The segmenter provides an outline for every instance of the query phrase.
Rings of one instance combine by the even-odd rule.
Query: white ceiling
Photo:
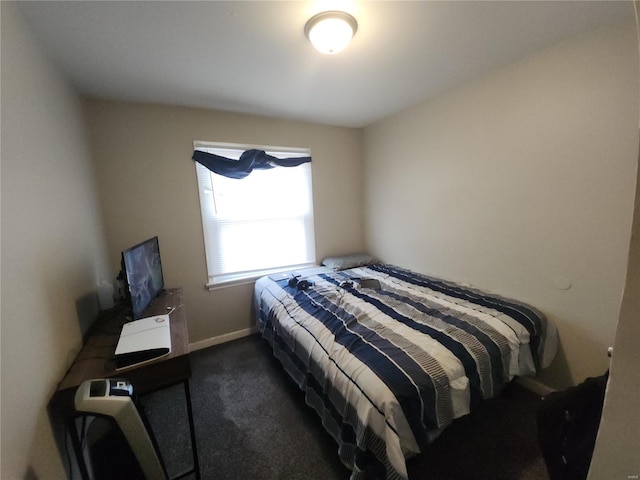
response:
[[[117,2],[100,1],[78,2],[22,2],[19,7],[39,40],[81,94],[107,98],[208,108],[296,119],[342,126],[362,127],[416,103],[575,34],[634,17],[632,1],[336,1],[167,1]],[[337,7],[354,15],[360,25],[351,45],[339,55],[325,56],[315,51],[304,35],[304,24],[313,14]]]

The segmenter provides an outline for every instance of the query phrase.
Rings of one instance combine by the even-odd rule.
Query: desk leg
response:
[[[190,391],[189,380],[187,379],[184,383],[185,390],[185,394],[187,405],[188,417],[191,439],[192,450],[193,456],[194,468],[196,480],[200,480],[200,469],[198,457],[196,439],[194,422],[192,408],[191,398]]]
[[[73,416],[67,420],[67,428],[70,436],[75,456],[76,463],[79,469],[81,478],[84,480],[89,480],[89,473],[85,462],[80,439],[76,422],[77,417]],[[72,465],[70,465],[70,469],[73,469]],[[73,458],[69,461],[73,462]]]

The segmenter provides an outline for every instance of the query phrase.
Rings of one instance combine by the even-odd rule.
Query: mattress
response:
[[[556,331],[541,312],[527,304],[434,278],[392,265],[375,264],[336,272],[325,267],[258,279],[255,288],[255,305],[259,329],[288,373],[305,393],[306,402],[320,415],[324,426],[337,442],[340,459],[352,472],[351,479],[370,478],[407,479],[406,459],[421,452],[453,420],[469,413],[482,401],[497,396],[514,376],[534,374],[549,364],[555,355]]]

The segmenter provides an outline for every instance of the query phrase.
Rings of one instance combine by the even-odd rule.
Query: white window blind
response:
[[[216,174],[195,161],[198,182],[206,253],[209,286],[252,278],[265,274],[315,264],[315,254],[311,162],[294,167],[277,167],[265,170],[254,170],[247,178],[235,179]],[[310,155],[309,149],[297,149],[211,144],[195,142],[194,149],[237,160],[244,151],[250,148],[258,148],[277,158],[290,158]]]

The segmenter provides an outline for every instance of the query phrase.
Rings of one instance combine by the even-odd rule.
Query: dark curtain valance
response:
[[[192,159],[201,164],[213,172],[230,178],[241,179],[246,177],[255,169],[269,169],[277,166],[290,167],[294,167],[311,161],[311,156],[281,159],[268,155],[265,151],[261,150],[251,149],[242,153],[239,160],[231,159],[202,151],[198,150],[194,151]]]

